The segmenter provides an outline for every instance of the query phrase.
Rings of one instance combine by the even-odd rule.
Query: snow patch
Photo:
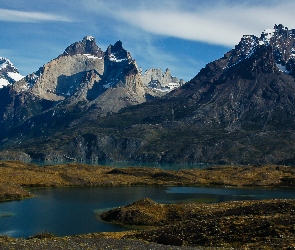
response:
[[[3,78],[0,78],[0,88],[4,88],[3,87],[8,85],[11,83],[7,82],[9,81]]]
[[[102,57],[98,57],[91,54],[83,54],[83,55],[88,57],[86,58],[95,59],[102,59]]]
[[[12,68],[16,69],[9,59],[2,57],[0,57],[0,70],[2,70],[8,67],[9,66]]]
[[[86,36],[86,40],[90,41],[94,41],[92,40],[96,39],[92,36]]]
[[[261,41],[259,41],[259,45],[264,45],[265,43],[269,43],[270,39],[273,37],[276,30],[274,29],[266,29],[266,31],[265,29],[263,33],[262,31],[262,36],[263,40]]]
[[[126,61],[128,59],[126,58],[122,59],[118,59],[115,55],[116,54],[111,53],[109,56],[109,60],[111,61],[118,62]]]
[[[8,65],[9,64],[5,62],[5,63],[0,64],[0,70],[1,70],[5,69]]]
[[[25,77],[23,76],[18,73],[12,72],[8,72],[7,75],[14,80],[17,81],[21,80],[21,79]]]
[[[168,86],[167,87],[171,90],[175,89],[179,87],[179,84],[177,83],[172,82],[168,83]]]
[[[171,91],[171,89],[169,88],[152,88],[153,90],[161,92],[167,92],[167,93]]]
[[[276,64],[276,65],[279,70],[280,71],[287,74],[288,74],[292,73],[285,68],[287,67],[280,64]]]

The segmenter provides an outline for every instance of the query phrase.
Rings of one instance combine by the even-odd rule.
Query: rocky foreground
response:
[[[106,212],[101,215],[102,219],[115,223],[121,223],[138,226],[140,230],[117,233],[102,233],[63,237],[57,237],[50,234],[44,233],[28,239],[17,239],[4,236],[0,237],[0,249],[142,249],[279,249],[295,249],[295,200],[287,200],[242,201],[211,204],[190,203],[163,205],[148,199],[143,199],[127,206]],[[295,184],[295,169],[291,167],[274,165],[256,166],[216,166],[205,169],[189,169],[176,171],[137,167],[120,168],[84,165],[75,163],[42,167],[32,164],[14,161],[2,161],[0,165],[0,197],[2,201],[31,197],[30,187],[97,186],[157,185],[168,186],[203,186],[268,187],[272,188],[281,187],[293,188]]]
[[[149,199],[143,199],[132,204],[109,211],[102,214],[101,218],[105,220],[125,224],[147,226],[153,226],[152,228],[138,231],[127,232],[123,239],[140,239],[161,244],[170,245],[204,246],[232,247],[239,249],[276,249],[280,248],[291,249],[295,248],[295,200],[289,200],[244,201],[232,202],[228,202],[216,204],[199,204],[195,203],[175,204],[159,204]]]

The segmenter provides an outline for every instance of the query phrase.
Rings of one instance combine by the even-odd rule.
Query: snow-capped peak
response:
[[[294,61],[295,57],[295,29],[290,30],[286,27],[280,24],[275,26],[271,29],[265,29],[262,33],[260,37],[253,35],[244,35],[238,45],[236,45],[234,50],[228,55],[229,57],[227,65],[223,68],[229,68],[233,66],[238,64],[246,59],[251,57],[261,46],[272,46],[274,59],[280,71],[286,73],[291,74],[295,74],[295,65]]]
[[[85,40],[92,41],[95,39],[93,36],[86,36],[85,38],[87,39]]]
[[[2,70],[6,68],[8,66],[7,62],[5,62],[1,63],[1,57],[0,60],[0,70]]]
[[[14,66],[9,59],[2,57],[0,57],[0,70],[3,70],[9,67],[14,68],[15,68]]]
[[[23,76],[19,74],[18,70],[16,68],[11,62],[9,59],[2,57],[0,57],[0,88],[1,88],[10,84],[14,84],[17,81],[21,80],[23,77]]]

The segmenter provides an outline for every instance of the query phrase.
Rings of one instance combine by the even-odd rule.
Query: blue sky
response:
[[[238,43],[243,34],[253,34],[259,36],[264,29],[271,28],[276,24],[282,24],[290,29],[295,28],[295,0],[268,0],[262,1],[252,0],[246,1],[228,0],[92,0],[12,0],[0,2],[0,56],[9,58],[18,69],[22,75],[31,73],[63,52],[67,46],[77,41],[81,41],[85,35],[94,36],[99,47],[105,50],[109,44],[113,44],[118,40],[123,41],[123,47],[129,51],[139,66],[144,70],[151,68],[170,69],[172,74],[187,81],[194,77],[205,64],[221,57]]]

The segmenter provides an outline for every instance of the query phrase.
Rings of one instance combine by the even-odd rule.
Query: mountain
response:
[[[23,76],[19,74],[19,73],[16,67],[12,64],[10,60],[6,58],[0,57],[0,88],[1,88],[10,84],[12,84],[19,80],[23,78]]]
[[[189,116],[183,117],[183,108],[177,111],[176,116],[182,117],[194,124],[201,125],[205,123],[207,127],[211,124],[214,128],[216,125],[221,126],[229,130],[270,129],[294,129],[294,111],[293,111],[295,96],[293,67],[294,69],[295,30],[289,30],[281,25],[277,25],[273,29],[264,31],[260,38],[253,36],[244,36],[241,41],[235,48],[224,55],[225,57],[208,64],[186,87],[174,95],[181,96],[184,101],[185,99],[186,109],[192,109]]]
[[[173,83],[169,77],[169,70],[164,73],[152,69],[146,73],[147,79],[140,74],[137,67],[129,68],[128,75],[133,81],[123,81],[115,83],[116,88],[138,89],[139,93],[146,93],[145,100],[134,105],[126,105],[115,112],[109,112],[102,115],[97,111],[101,104],[93,99],[91,105],[77,105],[66,108],[58,105],[27,120],[21,125],[10,131],[9,135],[3,138],[2,149],[19,150],[35,158],[47,159],[104,160],[108,161],[115,160],[149,161],[158,162],[218,163],[225,164],[238,163],[242,164],[255,163],[295,164],[295,146],[293,142],[295,137],[295,91],[294,72],[295,30],[290,30],[282,25],[275,25],[274,29],[267,29],[258,37],[251,35],[244,35],[239,43],[221,58],[209,63],[189,82],[159,98],[148,99],[152,88],[167,86],[167,81]],[[126,63],[130,59],[127,52],[121,53],[121,43],[108,48],[104,55],[106,69],[114,62]],[[118,69],[108,71],[112,78],[107,78],[106,86],[116,76]]]
[[[141,78],[144,85],[152,89],[161,96],[165,95],[167,93],[184,85],[185,83],[181,78],[180,81],[177,77],[173,77],[171,74],[170,69],[169,71],[168,67],[164,73],[159,69],[151,68],[153,69],[146,70],[144,74]]]
[[[170,91],[158,92],[143,83],[141,72],[138,68],[137,64],[128,51],[124,49],[121,41],[117,41],[114,45],[109,45],[105,52],[100,49],[97,45],[94,37],[90,36],[85,36],[82,41],[76,42],[67,47],[63,53],[56,58],[41,67],[35,72],[24,77],[19,77],[18,81],[10,81],[11,84],[0,90],[0,97],[2,101],[0,108],[0,133],[4,136],[12,129],[18,127],[31,118],[37,115],[49,116],[62,112],[69,114],[71,110],[91,110],[90,113],[96,117],[104,116],[109,113],[117,112],[122,108],[139,104],[167,93]],[[7,60],[3,59],[2,68],[2,75],[5,76],[5,84],[9,76],[17,77],[17,71],[11,63]]]

